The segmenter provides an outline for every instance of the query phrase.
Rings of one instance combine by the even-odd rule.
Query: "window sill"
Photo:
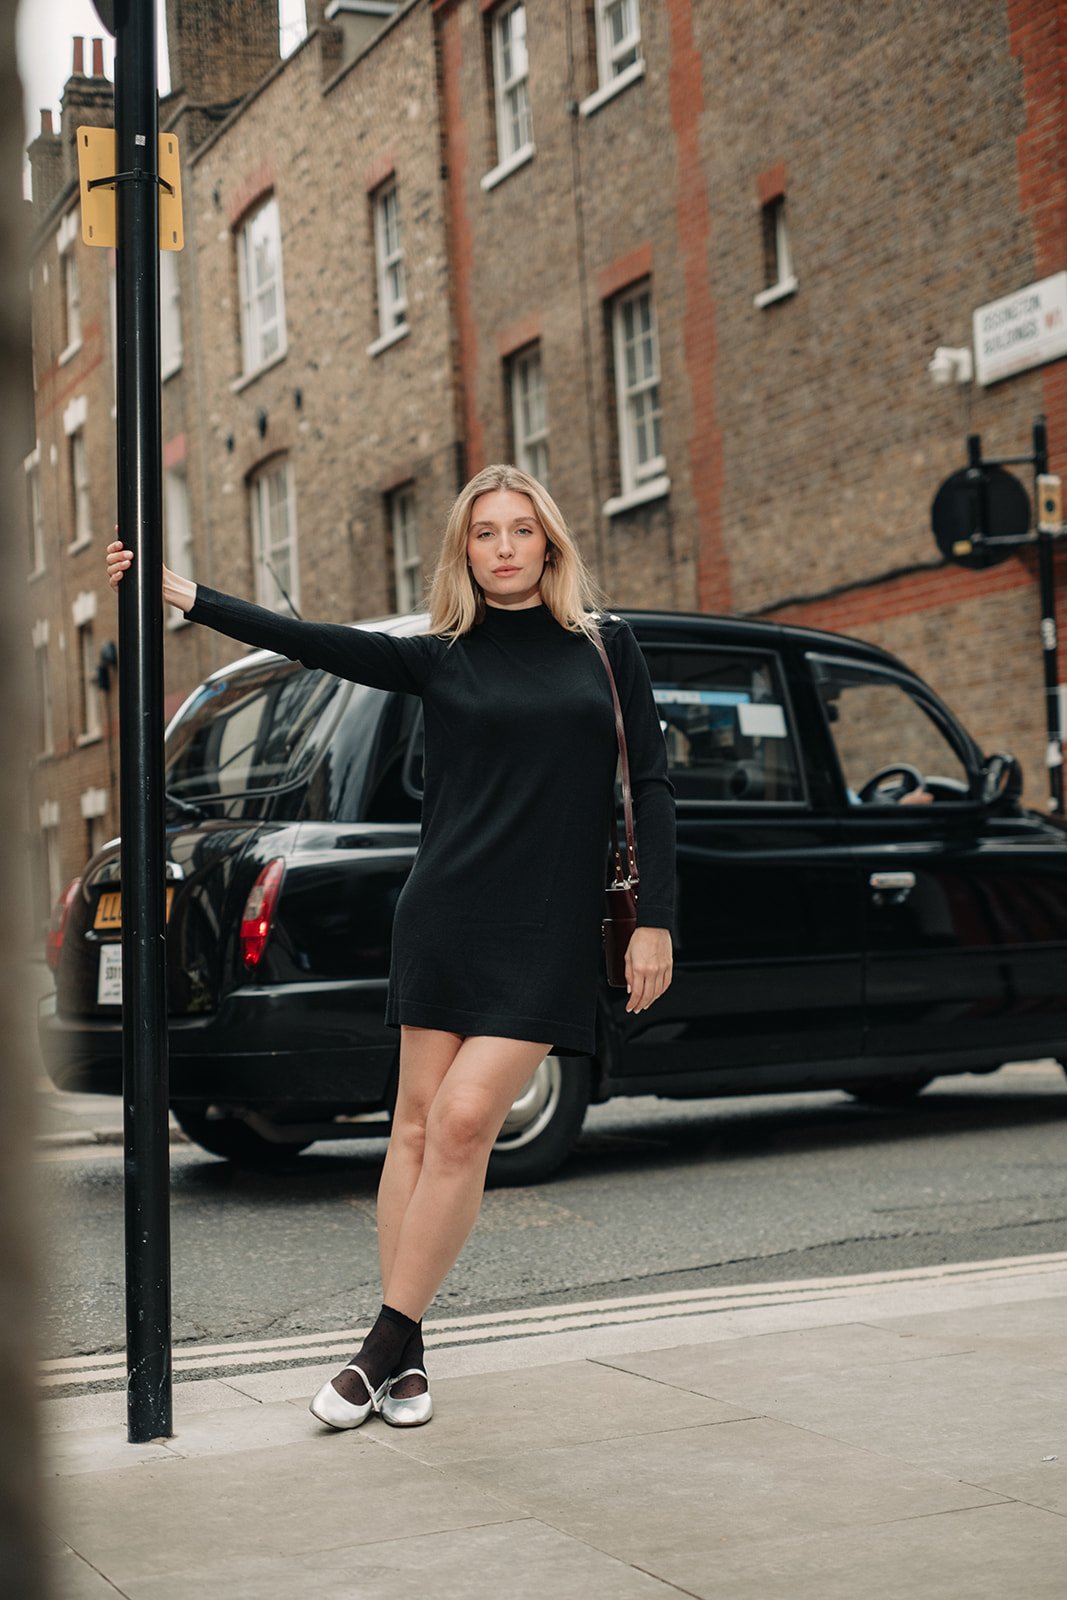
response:
[[[57,365],[62,366],[68,363],[82,348],[82,340],[80,337],[68,345],[60,354],[57,359]]]
[[[756,308],[763,308],[795,293],[798,287],[798,283],[795,276],[791,276],[755,295],[753,303]]]
[[[92,536],[89,534],[69,544],[67,548],[68,554],[76,554],[84,550],[90,546],[92,542]]]
[[[179,611],[176,615],[168,617],[166,625],[167,630],[171,632],[178,631],[192,625],[190,618],[184,613]]]
[[[607,83],[600,87],[579,104],[579,116],[586,117],[592,115],[602,106],[645,75],[645,59],[640,58]]]
[[[80,749],[102,742],[103,736],[102,730],[94,732],[84,733],[77,736],[75,740],[75,746]]]
[[[47,568],[41,567],[29,573],[26,580],[28,584],[33,584],[46,576]]]
[[[607,499],[602,508],[602,514],[607,517],[612,517],[644,504],[668,495],[671,487],[670,477],[664,474],[649,481],[626,493]]]
[[[230,382],[230,393],[237,394],[241,392],[259,378],[287,358],[287,346],[275,354],[271,359],[252,371],[245,373]]]
[[[528,163],[536,153],[536,145],[531,141],[525,145],[482,177],[480,183],[482,190],[487,192],[494,188],[515,171]]]
[[[410,324],[405,322],[387,333],[382,335],[365,348],[368,356],[375,357],[410,334]]]
[[[161,371],[161,382],[165,382],[182,370],[183,361],[180,356],[179,358]]]

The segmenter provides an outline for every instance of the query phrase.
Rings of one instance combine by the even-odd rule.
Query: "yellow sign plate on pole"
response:
[[[160,177],[171,186],[172,192],[161,186],[159,197],[159,240],[161,250],[181,251],[184,243],[179,143],[177,134],[168,132],[159,134],[159,157],[158,161]]]
[[[84,243],[91,246],[112,247],[116,246],[116,202],[114,186],[89,188],[91,181],[116,175],[116,145],[115,130],[111,128],[80,126],[76,131],[81,205],[82,235]]]
[[[117,163],[115,129],[84,126],[77,129],[77,141],[83,241],[88,245],[99,247],[115,247],[117,243],[117,212],[115,184],[89,188],[90,183],[115,176]],[[167,132],[159,134],[159,175],[172,187],[172,194],[160,185],[159,198],[159,247],[164,250],[181,250],[184,244],[179,143],[177,134]]]

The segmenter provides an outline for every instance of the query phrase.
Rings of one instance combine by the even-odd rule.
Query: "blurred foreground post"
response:
[[[26,828],[24,778],[30,718],[24,587],[18,576],[26,567],[25,494],[21,459],[32,447],[33,402],[29,351],[28,257],[22,196],[23,118],[15,51],[15,0],[0,0],[0,159],[0,478],[6,507],[4,549],[6,581],[0,587],[0,668],[5,700],[0,752],[0,832],[5,848],[5,904],[0,965],[0,1029],[5,1047],[0,1062],[0,1491],[0,1591],[23,1600],[39,1600],[44,1594],[39,1466],[34,1397],[36,1348],[34,1319],[35,1221],[30,1196],[32,1141],[32,1053],[25,999],[26,934],[29,926],[26,875],[17,844]]]

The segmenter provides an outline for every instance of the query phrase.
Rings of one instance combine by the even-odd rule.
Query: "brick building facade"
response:
[[[391,9],[351,0],[309,0],[309,36],[286,61],[277,60],[276,9],[266,0],[171,4],[168,13],[173,88],[160,119],[182,137],[186,251],[163,261],[165,517],[171,562],[207,582],[321,618],[367,617],[421,604],[449,500],[464,477],[491,459],[515,458],[547,477],[607,592],[617,604],[751,612],[857,632],[901,653],[946,696],[986,748],[1011,747],[1024,761],[1029,804],[1047,798],[1035,566],[1027,554],[979,574],[939,563],[929,530],[929,504],[940,479],[964,461],[964,433],[981,431],[989,454],[1020,454],[1036,413],[1047,416],[1054,471],[1067,457],[1067,361],[990,385],[932,386],[926,369],[936,345],[967,346],[974,308],[1067,267],[1066,28],[1055,0],[979,0],[972,8],[748,5],[729,0],[410,0]],[[31,762],[31,823],[49,826],[40,900],[82,864],[103,794],[99,831],[116,823],[109,767],[115,696],[90,717],[81,663],[116,633],[101,557],[113,518],[112,329],[107,253],[81,245],[70,136],[78,121],[110,122],[110,87],[77,55],[58,135],[45,130],[31,149],[38,246],[34,270],[37,448],[27,467],[43,560],[31,549],[30,612],[42,683],[51,682],[52,749]],[[174,617],[167,636],[167,690],[171,707],[233,646]],[[77,349],[66,339],[71,260],[76,262],[82,331]]]

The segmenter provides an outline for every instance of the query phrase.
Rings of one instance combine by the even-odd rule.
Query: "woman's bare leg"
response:
[[[486,1036],[469,1037],[405,1027],[402,1034],[401,1072],[394,1125],[379,1192],[380,1261],[383,1268],[383,1302],[417,1323],[458,1255],[476,1219],[484,1187],[489,1154],[509,1108],[551,1046]],[[353,1404],[365,1404],[368,1392],[359,1374],[349,1368],[333,1378],[334,1389]],[[405,1379],[406,1392],[417,1392],[424,1379]],[[421,1299],[417,1312],[407,1306]]]
[[[470,1036],[460,1045],[433,1098],[426,1121],[421,1169],[394,1243],[390,1268],[384,1284],[385,1303],[418,1322],[459,1254],[475,1222],[483,1194],[488,1159],[507,1112],[552,1045],[487,1036]]]
[[[399,1083],[391,1133],[377,1194],[377,1220],[378,1246],[383,1292],[390,1278],[401,1224],[422,1169],[426,1122],[433,1100],[463,1041],[461,1036],[451,1032],[403,1025],[401,1031]]]

